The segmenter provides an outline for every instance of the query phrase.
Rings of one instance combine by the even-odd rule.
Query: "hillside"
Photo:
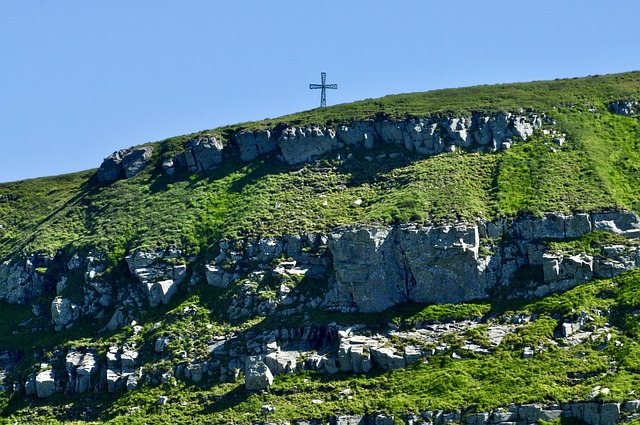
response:
[[[13,422],[210,423],[263,423],[323,420],[339,424],[407,422],[494,424],[578,420],[594,425],[606,425],[637,417],[639,376],[640,245],[640,72],[573,79],[474,87],[398,95],[317,109],[275,119],[218,128],[118,151],[94,171],[0,184],[0,374],[2,419]]]

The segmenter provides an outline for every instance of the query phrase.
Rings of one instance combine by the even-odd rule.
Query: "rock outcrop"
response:
[[[606,249],[607,255],[595,259],[587,256],[544,253],[536,242],[544,239],[559,240],[579,237],[593,230],[608,232],[637,239],[640,221],[635,213],[612,212],[570,216],[550,214],[543,218],[527,218],[510,223],[502,222],[426,227],[407,225],[383,228],[362,226],[337,229],[330,235],[328,246],[333,258],[334,281],[333,288],[325,297],[324,305],[346,308],[353,304],[359,311],[370,312],[380,311],[399,303],[409,301],[425,303],[454,303],[487,298],[490,293],[510,284],[517,270],[523,267],[542,267],[544,281],[530,292],[513,296],[542,296],[552,292],[568,289],[594,278],[613,277],[631,268],[640,267],[640,257],[636,247]],[[507,237],[514,242],[493,247],[491,253],[480,254],[484,237],[495,239]]]
[[[251,391],[264,390],[269,388],[273,382],[273,375],[261,357],[255,356],[249,356],[245,363],[245,388]]]
[[[468,116],[444,118],[434,117],[416,118],[400,121],[379,120],[373,121],[362,121],[334,128],[314,126],[298,127],[288,127],[267,131],[263,130],[254,132],[244,131],[235,134],[235,142],[240,151],[241,160],[250,161],[261,155],[276,152],[283,161],[289,164],[296,164],[306,162],[323,154],[346,145],[359,146],[369,150],[377,143],[403,146],[408,150],[427,155],[431,155],[463,149],[473,151],[491,151],[510,147],[516,140],[525,140],[533,134],[534,130],[542,128],[542,117],[534,113],[520,114],[503,113],[494,115],[472,114]]]
[[[69,299],[58,297],[53,300],[51,307],[51,312],[52,322],[56,330],[60,330],[78,318],[80,314],[80,310],[79,306],[71,302]]]
[[[174,158],[165,159],[162,166],[166,173],[171,175],[178,169],[185,169],[191,172],[204,171],[212,170],[222,163],[225,155],[222,140],[213,134],[206,133],[190,140],[186,144],[187,150]]]
[[[168,251],[149,252],[139,251],[130,256],[126,257],[127,264],[131,272],[140,282],[147,293],[148,300],[150,307],[155,307],[161,304],[167,305],[172,296],[176,293],[178,286],[186,277],[186,264],[180,261],[182,254],[176,250],[166,250]]]
[[[639,105],[637,101],[633,100],[620,100],[618,101],[614,101],[609,104],[609,110],[613,113],[624,116],[629,116],[636,115],[640,109],[639,110]]]
[[[42,294],[44,289],[44,284],[42,278],[36,271],[36,267],[45,266],[50,263],[50,258],[45,258],[35,255],[25,257],[22,261],[8,261],[0,264],[0,299],[13,304],[26,304]]]
[[[65,360],[68,377],[67,388],[67,392],[72,393],[84,393],[92,389],[92,382],[96,373],[99,369],[97,356],[95,352],[88,352],[84,353],[79,351],[71,350],[68,353]]]
[[[122,177],[130,178],[138,174],[147,164],[147,160],[152,157],[153,150],[153,146],[148,145],[140,147],[116,151],[105,159],[98,170],[97,174],[99,182],[109,182],[114,181]]]

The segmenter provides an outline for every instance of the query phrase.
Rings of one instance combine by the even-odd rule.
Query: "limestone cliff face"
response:
[[[357,226],[335,228],[326,235],[286,235],[279,237],[221,242],[219,255],[202,269],[188,275],[188,265],[196,262],[174,249],[135,252],[126,258],[132,282],[118,282],[119,290],[114,291],[115,283],[106,281],[102,273],[105,268],[103,255],[74,256],[68,263],[52,295],[56,297],[50,307],[52,324],[59,330],[81,317],[102,318],[106,313],[113,316],[107,327],[112,330],[139,316],[141,310],[168,303],[183,282],[205,278],[211,286],[226,287],[237,281],[247,282],[228,312],[232,317],[273,314],[284,305],[294,305],[298,308],[320,308],[345,311],[378,312],[404,302],[433,303],[456,303],[487,298],[498,292],[514,297],[540,296],[567,289],[595,278],[609,278],[640,265],[640,220],[634,212],[601,212],[589,214],[566,215],[550,213],[543,217],[527,217],[516,220],[439,225]],[[45,293],[45,284],[34,268],[51,260],[33,256],[0,265],[0,298],[11,303],[29,304]],[[266,274],[307,276],[321,279],[329,285],[323,295],[302,301],[290,298],[284,286],[276,299],[262,299],[255,294],[253,277]],[[602,255],[592,256],[583,253],[551,251],[548,242],[578,238],[592,231],[603,231],[626,237],[629,243],[602,247]],[[77,271],[83,271],[83,279],[75,282],[84,302],[71,302],[64,298],[68,282]],[[524,270],[533,271],[530,281],[520,282],[518,291],[508,289]]]
[[[495,281],[495,277],[486,278],[484,274],[486,264],[478,258],[479,235],[477,226],[461,225],[454,226],[427,227],[411,226],[401,226],[389,228],[364,228],[342,229],[331,234],[329,246],[333,256],[335,287],[326,299],[327,305],[343,303],[345,299],[351,299],[360,311],[381,311],[398,303],[410,301],[425,303],[448,303],[485,297],[488,286]]]
[[[596,258],[586,255],[568,255],[546,251],[544,241],[576,238],[593,231],[604,231],[635,239],[640,238],[640,221],[634,213],[611,212],[566,216],[559,214],[549,214],[542,218],[526,218],[511,222],[501,221],[487,223],[428,226],[405,225],[386,228],[364,226],[338,229],[330,234],[329,245],[333,260],[333,285],[331,291],[326,295],[324,305],[329,308],[344,308],[351,305],[364,312],[377,312],[402,302],[437,303],[455,303],[487,298],[493,293],[509,286],[521,267],[539,268],[542,273],[542,284],[535,285],[526,293],[515,293],[511,296],[541,296],[561,290],[565,290],[598,277],[611,277],[631,268],[640,266],[640,254],[635,247],[606,247],[604,256]]]

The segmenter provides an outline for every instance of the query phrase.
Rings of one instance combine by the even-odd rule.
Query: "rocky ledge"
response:
[[[312,125],[301,127],[279,125],[269,130],[252,131],[240,130],[233,135],[226,147],[220,137],[212,133],[204,133],[186,143],[186,151],[173,158],[165,158],[161,165],[167,174],[172,174],[178,169],[184,169],[194,172],[215,169],[233,151],[239,152],[242,161],[251,161],[263,155],[274,155],[286,164],[296,164],[308,162],[321,155],[346,146],[350,146],[371,149],[378,145],[403,145],[407,150],[429,156],[461,149],[467,151],[494,151],[508,148],[518,141],[528,139],[537,129],[549,135],[554,143],[563,145],[566,135],[554,129],[555,122],[546,118],[544,114],[522,109],[517,112],[507,112],[490,114],[476,113],[455,117],[430,116],[403,120],[376,119],[333,126]],[[100,182],[109,182],[123,177],[130,178],[139,173],[146,165],[153,152],[151,144],[140,147],[117,151],[105,159],[97,173]],[[638,102],[634,100],[619,100],[608,103],[609,112],[625,116],[637,115],[638,111]]]

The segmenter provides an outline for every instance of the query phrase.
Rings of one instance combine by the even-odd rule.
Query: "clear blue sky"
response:
[[[384,1],[220,0],[0,0],[0,182],[65,173],[99,167],[102,159],[118,149],[232,123],[275,117],[317,107],[320,93],[308,89],[308,83],[319,83],[320,71],[327,71],[329,83],[337,83],[340,90],[328,92],[328,105],[393,94],[451,87],[614,73],[640,69],[640,0],[552,0],[523,1],[513,0]]]

